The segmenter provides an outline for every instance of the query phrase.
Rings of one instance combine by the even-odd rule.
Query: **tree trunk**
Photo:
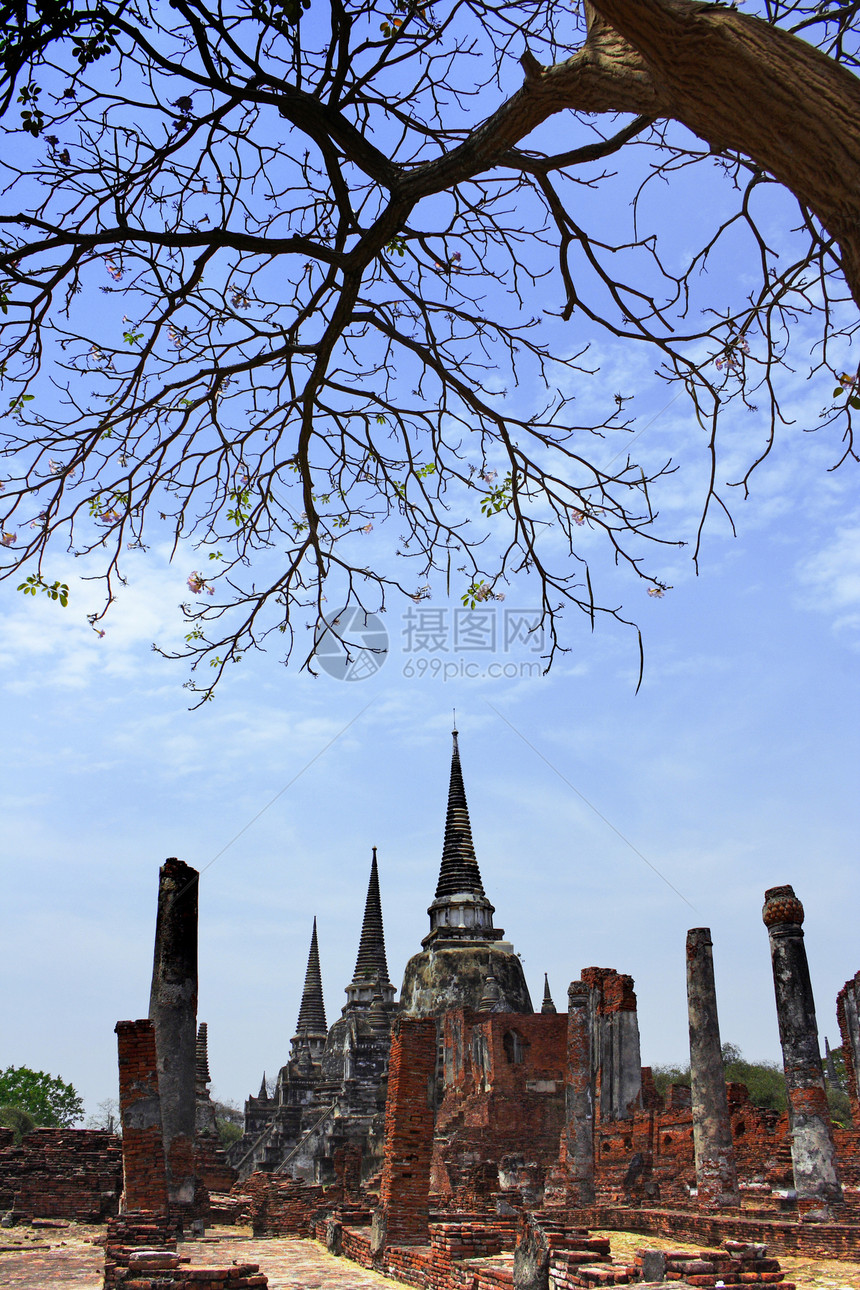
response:
[[[718,152],[735,151],[743,154],[789,189],[816,216],[841,249],[842,269],[856,303],[860,298],[860,80],[804,40],[735,10],[692,0],[593,0],[586,5],[590,27],[584,47],[563,63],[543,69],[528,52],[522,61],[527,75],[523,87],[455,149],[408,172],[394,189],[408,204],[499,164],[510,164],[511,149],[547,119],[565,109],[595,113],[619,112],[679,121]]]
[[[664,115],[679,121],[718,151],[740,151],[784,185],[813,212],[841,247],[843,271],[855,301],[860,305],[860,79],[804,41],[740,11],[682,0],[591,0],[594,11],[634,48],[648,69]]]

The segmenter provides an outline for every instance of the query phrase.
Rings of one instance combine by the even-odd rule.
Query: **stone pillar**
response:
[[[135,1021],[119,1021],[115,1028],[118,1039],[119,1099],[122,1130],[123,1190],[123,1211],[142,1210],[167,1213],[167,1189],[154,1029],[149,1019]]]
[[[718,1020],[710,928],[688,930],[686,944],[688,1015],[689,1023],[693,1131],[699,1206],[739,1207],[740,1203],[734,1147],[732,1139]]]
[[[837,997],[837,1017],[841,1035],[846,1084],[855,1129],[860,1129],[860,971],[853,978],[847,981]]]
[[[429,1239],[429,1209],[430,1173],[435,1123],[435,1076],[437,1039],[436,1024],[433,1019],[414,1019],[398,1016],[392,1034],[385,1119],[384,1157],[379,1206],[374,1213],[371,1236],[371,1252],[377,1257],[387,1245],[407,1245],[426,1244]]]
[[[822,1069],[814,1004],[802,929],[804,910],[790,885],[767,889],[762,914],[769,936],[778,1019],[787,1089],[792,1159],[795,1187],[799,1200],[842,1201],[842,1189],[837,1176],[835,1149]]]
[[[568,1014],[567,1055],[565,1075],[565,1120],[561,1148],[561,1163],[567,1174],[568,1203],[576,1208],[594,1204],[594,1100],[592,1078],[591,1031],[588,988],[582,980],[570,983],[568,991]]]
[[[615,969],[591,967],[583,970],[581,976],[589,992],[589,1007],[591,1023],[593,1081],[596,1095],[596,1108],[601,1122],[628,1119],[641,1107],[641,1060],[636,998],[631,975],[618,973]]]
[[[170,1203],[181,1209],[193,1205],[195,1194],[194,1146],[196,1109],[197,909],[199,872],[175,858],[168,858],[160,870],[155,946],[149,1015],[154,1025],[161,1099],[164,1144]]]

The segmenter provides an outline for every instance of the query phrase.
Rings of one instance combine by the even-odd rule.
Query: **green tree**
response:
[[[728,409],[761,409],[731,480],[742,492],[782,431],[799,361],[809,364],[836,462],[856,457],[852,422],[860,407],[858,373],[847,370],[860,293],[858,5],[840,0],[755,0],[755,12],[696,0],[273,0],[18,1],[5,7],[0,104],[7,130],[0,203],[3,410],[0,576],[15,577],[20,591],[65,605],[69,590],[48,568],[55,549],[94,557],[111,600],[129,550],[168,537],[189,561],[186,649],[201,701],[244,651],[282,640],[288,658],[302,618],[318,628],[329,600],[381,610],[392,593],[423,600],[434,577],[465,604],[502,596],[508,579],[532,578],[549,633],[547,665],[561,644],[558,615],[565,606],[625,622],[615,584],[663,596],[660,557],[687,536],[659,517],[661,486],[675,466],[641,451],[626,391],[610,386],[586,351],[601,336],[647,351],[671,394],[686,397],[691,448],[701,454],[701,518],[693,560],[709,513],[727,511],[719,427]],[[680,239],[673,191],[684,181],[698,194]],[[392,536],[368,555],[370,531],[386,523]]]
[[[751,1102],[756,1106],[781,1112],[787,1109],[787,1100],[785,1078],[781,1065],[774,1062],[765,1062],[753,1063],[744,1060],[736,1047],[737,1058],[725,1064],[725,1077],[728,1082],[743,1083],[747,1088]]]
[[[32,1115],[18,1106],[0,1106],[0,1125],[13,1130],[15,1143],[19,1145],[24,1135],[36,1128],[36,1122]]]
[[[73,1086],[52,1075],[24,1067],[9,1067],[0,1072],[0,1105],[16,1108],[32,1116],[36,1125],[43,1127],[70,1127],[82,1118],[84,1107],[83,1100]]]
[[[847,1093],[842,1089],[831,1084],[827,1084],[827,1099],[832,1121],[842,1128],[852,1128],[852,1121],[850,1101]]]
[[[222,1145],[225,1150],[243,1135],[244,1121],[244,1114],[236,1104],[215,1100],[213,1104],[215,1115],[215,1121]]]

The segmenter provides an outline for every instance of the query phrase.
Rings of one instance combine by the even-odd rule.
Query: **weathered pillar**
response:
[[[371,1251],[377,1257],[387,1245],[424,1245],[429,1240],[429,1209],[430,1175],[435,1123],[435,1079],[437,1040],[435,1019],[412,1019],[401,1015],[396,1019],[392,1033],[384,1132],[384,1160],[380,1190],[380,1204],[374,1213],[371,1234]]]
[[[835,1150],[822,1070],[814,1003],[802,929],[804,910],[790,885],[767,889],[762,914],[769,936],[778,1019],[787,1089],[792,1159],[795,1187],[799,1200],[842,1201],[842,1189],[837,1176]]]
[[[164,1144],[170,1203],[181,1208],[193,1205],[195,1196],[194,1141],[196,1112],[195,1079],[196,1075],[197,937],[198,872],[175,858],[168,858],[160,870],[155,946],[149,1013],[155,1029]]]
[[[167,1188],[154,1028],[148,1019],[135,1021],[119,1021],[115,1028],[118,1039],[119,1097],[122,1132],[123,1187],[123,1211],[142,1210],[167,1213]]]
[[[631,1118],[641,1106],[641,1060],[636,997],[631,976],[612,969],[592,967],[582,970],[582,979],[588,989],[591,1026],[593,1083],[596,1095],[596,1108],[601,1122]]]
[[[689,1024],[693,1131],[698,1200],[699,1206],[739,1207],[740,1203],[734,1147],[729,1116],[718,1020],[710,928],[688,930],[686,945],[688,1016]]]
[[[846,1087],[850,1102],[852,1118],[856,1129],[860,1129],[860,971],[853,978],[847,981],[837,997],[837,1017],[840,1030],[846,1081]]]
[[[570,983],[568,991],[568,1014],[567,1055],[565,1075],[565,1120],[561,1148],[561,1162],[567,1173],[568,1204],[577,1208],[594,1204],[595,1196],[594,1175],[594,1102],[592,1076],[591,1029],[588,986],[581,980]]]

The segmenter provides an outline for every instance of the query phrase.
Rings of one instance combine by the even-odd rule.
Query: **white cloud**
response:
[[[827,544],[800,562],[797,572],[800,584],[804,591],[803,602],[809,608],[831,615],[834,630],[847,636],[860,645],[860,554],[860,523],[839,528]]]

